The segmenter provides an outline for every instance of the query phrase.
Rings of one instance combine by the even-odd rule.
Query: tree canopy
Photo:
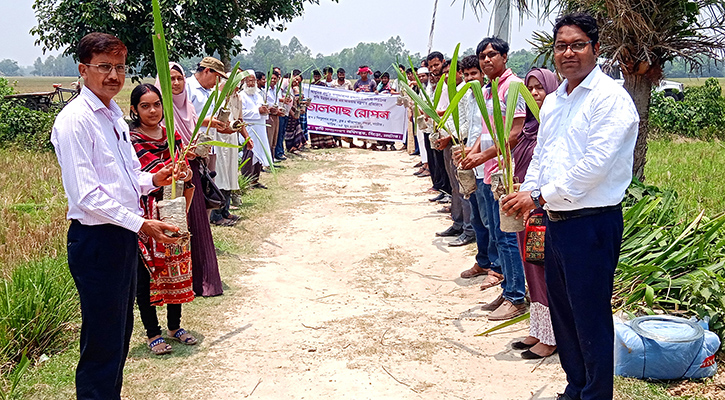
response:
[[[318,4],[318,0],[161,0],[161,7],[171,59],[176,60],[183,58],[218,53],[223,61],[229,61],[229,57],[239,54],[242,49],[241,43],[234,38],[238,35],[251,32],[254,27],[263,26],[282,31],[285,23],[302,14],[305,3]],[[153,26],[151,0],[35,0],[34,7],[38,25],[30,31],[38,37],[35,45],[42,45],[44,50],[64,50],[65,55],[74,55],[75,47],[84,35],[96,31],[114,34],[125,43],[129,50],[127,62],[136,74],[142,75],[153,74],[155,70],[151,37]]]
[[[9,59],[5,59],[0,62],[0,75],[5,76],[14,76],[21,75],[21,70],[18,65],[17,61]]]

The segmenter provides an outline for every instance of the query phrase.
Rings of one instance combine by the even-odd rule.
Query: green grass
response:
[[[298,201],[302,194],[297,180],[301,174],[316,170],[336,167],[336,161],[314,158],[288,160],[275,176],[263,173],[262,180],[270,190],[252,190],[243,196],[243,205],[236,213],[243,217],[241,223],[234,228],[213,227],[215,242],[220,251],[220,271],[225,284],[225,296],[198,299],[184,306],[183,325],[203,341],[196,347],[174,346],[174,353],[167,357],[151,357],[144,343],[143,329],[137,314],[129,359],[125,370],[124,397],[131,399],[157,398],[160,393],[175,397],[183,397],[188,374],[193,372],[193,368],[214,368],[203,355],[211,344],[204,341],[204,333],[222,328],[231,331],[241,328],[231,326],[223,316],[232,312],[227,301],[230,297],[246,296],[246,292],[235,277],[251,272],[255,265],[253,261],[242,261],[240,257],[253,255],[267,236],[294,213],[299,212]],[[723,175],[725,155],[719,142],[685,142],[657,140],[650,142],[647,169],[647,183],[675,189],[680,193],[680,198],[694,211],[703,206],[710,216],[723,210],[724,184],[717,185],[716,178]],[[19,186],[21,196],[9,197],[18,190],[0,184],[0,200],[4,200],[5,208],[34,221],[63,219],[62,213],[49,216],[48,199],[62,194],[57,170],[42,175],[44,168],[57,168],[52,155],[48,155],[0,150],[0,172],[24,183]],[[48,351],[49,360],[33,366],[22,380],[19,388],[20,398],[56,400],[72,398],[74,393],[74,372],[78,357],[77,331],[68,330],[65,339]],[[661,400],[674,398],[667,394],[668,384],[651,383],[631,379],[615,378],[616,400]],[[30,256],[38,257],[42,253],[43,245],[25,252]],[[46,238],[64,243],[64,231],[56,234],[61,238]],[[312,153],[316,155],[334,153],[342,150],[329,150]],[[165,310],[159,309],[159,319],[164,322]],[[7,171],[28,169],[30,174]],[[180,365],[194,365],[192,369],[180,368]]]
[[[718,141],[709,142],[673,140],[660,139],[649,142],[649,146],[645,171],[646,183],[666,189],[674,189],[678,193],[680,201],[684,204],[690,215],[698,213],[703,209],[709,217],[725,211],[725,184],[721,181],[725,173],[725,145]]]
[[[242,197],[242,206],[236,213],[242,217],[241,222],[234,228],[212,227],[219,256],[220,271],[224,284],[224,295],[210,298],[197,298],[192,302],[184,305],[182,325],[201,340],[197,346],[172,345],[175,351],[168,356],[156,357],[150,354],[144,340],[144,330],[137,312],[128,361],[126,365],[123,395],[130,399],[142,399],[159,398],[159,393],[171,398],[183,398],[188,386],[188,374],[193,374],[194,368],[215,368],[208,364],[204,354],[213,343],[204,340],[204,333],[221,329],[233,331],[242,327],[231,326],[223,316],[234,312],[227,301],[232,297],[245,297],[247,292],[237,281],[237,277],[250,273],[257,264],[253,261],[240,259],[241,257],[253,255],[270,233],[294,212],[299,212],[298,204],[303,192],[297,179],[301,174],[319,169],[335,167],[335,161],[312,158],[287,160],[275,176],[264,173],[260,180],[270,188],[266,190],[252,190]],[[73,339],[64,351],[51,355],[50,360],[30,368],[25,378],[21,381],[18,391],[22,399],[58,400],[72,398],[74,391],[74,372],[78,357],[78,347],[77,332],[69,333]],[[165,308],[158,308],[158,315],[162,325],[165,320]],[[315,155],[336,151],[315,151]],[[189,365],[193,368],[181,367]]]
[[[702,77],[704,78],[666,78],[670,80],[683,83],[685,87],[700,86],[704,85],[705,81],[710,78]],[[719,82],[721,87],[725,87],[725,78],[715,78]]]
[[[67,204],[61,180],[60,168],[53,152],[35,152],[10,148],[0,150],[0,216],[0,278],[8,276],[15,266],[42,257],[57,257],[65,252],[65,235],[68,225],[65,219]]]
[[[7,77],[8,82],[13,86],[16,93],[21,93],[44,92],[54,91],[53,84],[58,83],[62,84],[63,88],[71,89],[71,83],[77,80],[77,78],[71,77],[45,77],[24,76],[20,77]],[[124,86],[122,90],[114,99],[122,109],[125,115],[129,114],[130,95],[134,87],[138,84],[131,81],[131,78],[126,78]],[[151,78],[145,78],[141,82],[154,84],[155,80]]]

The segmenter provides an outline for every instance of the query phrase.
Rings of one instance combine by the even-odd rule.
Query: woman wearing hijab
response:
[[[550,356],[556,352],[556,341],[554,336],[548,304],[544,270],[544,266],[526,262],[523,252],[525,245],[525,231],[517,234],[519,248],[529,289],[531,302],[530,311],[530,332],[528,337],[521,341],[512,344],[513,349],[525,350],[521,356],[525,359],[538,359]],[[518,143],[512,152],[515,164],[514,175],[518,178],[519,182],[523,182],[537,142],[539,124],[527,106],[527,111],[524,128],[518,137]],[[546,95],[555,91],[559,84],[556,74],[546,69],[534,68],[526,74],[524,82],[540,108]]]
[[[196,295],[204,297],[222,295],[223,289],[218,267],[218,263],[202,188],[201,173],[206,161],[200,157],[188,161],[193,172],[192,183],[195,188],[190,208],[188,214],[188,227],[191,234],[191,246],[193,282],[193,290]],[[183,68],[177,63],[169,62],[172,85],[175,131],[179,134],[184,145],[188,145],[197,121],[197,116],[194,108],[186,93],[186,84]],[[160,87],[158,79],[155,86]]]

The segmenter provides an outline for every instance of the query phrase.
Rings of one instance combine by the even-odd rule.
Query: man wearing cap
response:
[[[231,136],[234,132],[229,127],[229,123],[220,121],[211,115],[214,105],[210,107],[207,116],[200,113],[219,79],[227,79],[223,63],[214,57],[205,57],[199,64],[194,75],[187,79],[187,92],[199,118],[203,118],[202,126],[209,126],[207,133],[215,140],[237,144],[234,140],[237,136]],[[219,210],[212,210],[210,217],[210,223],[217,225],[229,225],[234,223],[236,219],[228,212],[228,205]],[[214,147],[208,161],[210,170],[224,169],[215,167],[221,148]],[[215,176],[215,184],[223,183],[225,177]]]
[[[200,114],[206,102],[218,80],[222,78],[227,79],[223,62],[213,57],[205,57],[198,65],[198,67],[194,75],[187,79],[187,85],[188,95],[198,115]],[[220,129],[227,128],[222,124],[215,123],[209,127]],[[204,126],[206,126],[212,121],[211,116],[204,118]]]
[[[376,88],[376,84],[374,80],[369,78],[370,74],[372,74],[372,70],[367,66],[361,66],[357,73],[361,78],[355,83],[353,87],[356,92],[374,92]]]

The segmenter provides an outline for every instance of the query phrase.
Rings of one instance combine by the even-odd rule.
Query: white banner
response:
[[[406,107],[397,104],[398,95],[379,95],[313,85],[309,86],[305,85],[303,90],[307,96],[312,99],[310,105],[307,109],[307,121],[308,131],[314,133],[367,139],[393,141],[404,141],[407,130],[408,121]]]

